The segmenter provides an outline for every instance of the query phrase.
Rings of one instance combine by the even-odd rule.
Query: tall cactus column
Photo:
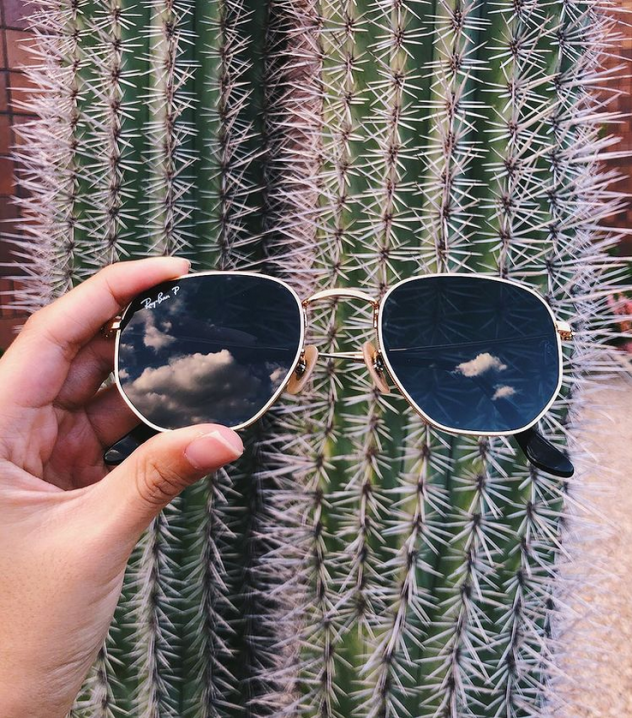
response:
[[[256,269],[288,280],[303,298],[323,287],[357,286],[378,298],[403,277],[434,272],[480,272],[524,282],[540,290],[558,317],[573,322],[577,338],[564,347],[566,367],[563,392],[541,424],[546,437],[565,445],[591,372],[609,370],[603,347],[609,317],[605,298],[623,271],[607,254],[616,238],[601,231],[598,223],[619,201],[598,162],[614,141],[598,129],[608,101],[592,93],[606,72],[600,66],[614,28],[604,8],[592,2],[420,0],[216,0],[157,0],[139,5],[128,0],[41,0],[32,21],[39,30],[34,80],[46,91],[30,100],[37,119],[22,129],[28,223],[18,244],[28,259],[29,280],[18,301],[33,311],[106,263],[153,254],[181,254],[192,259],[194,269]],[[298,397],[285,396],[244,436],[246,449],[239,461],[187,490],[154,521],[134,552],[111,632],[72,712],[78,718],[116,716],[266,716],[512,718],[548,715],[563,613],[558,568],[573,485],[530,467],[507,437],[456,437],[427,425],[396,391],[382,396],[358,363],[322,356],[310,386]],[[310,305],[308,339],[324,353],[355,349],[375,336],[367,306],[353,299]]]

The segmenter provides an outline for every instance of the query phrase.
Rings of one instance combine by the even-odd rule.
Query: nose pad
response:
[[[382,394],[386,394],[390,393],[390,388],[387,382],[387,377],[385,368],[380,354],[371,342],[368,341],[363,344],[362,351],[364,360],[370,375],[378,389]]]
[[[313,371],[317,361],[318,355],[318,350],[316,346],[312,345],[306,345],[301,355],[297,368],[293,373],[286,387],[285,391],[291,394],[298,394],[303,388],[309,379]]]

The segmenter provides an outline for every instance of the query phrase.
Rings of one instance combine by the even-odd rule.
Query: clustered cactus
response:
[[[147,0],[39,0],[31,22],[38,36],[30,75],[43,91],[27,99],[36,119],[21,128],[24,227],[16,240],[28,277],[17,303],[33,311],[107,263],[152,254],[180,254],[193,260],[193,269],[254,269],[284,278],[303,296],[327,287],[357,286],[377,297],[400,278],[431,272],[481,272],[529,283],[541,291],[559,319],[572,321],[576,338],[565,346],[564,389],[540,428],[557,445],[567,444],[590,372],[609,370],[602,345],[609,332],[607,297],[622,271],[606,250],[618,239],[599,224],[621,201],[610,185],[616,176],[599,164],[615,140],[599,130],[611,97],[599,89],[616,26],[605,5],[594,0],[266,0]],[[509,438],[451,436],[427,425],[396,392],[382,396],[352,361],[322,357],[308,389],[298,396],[285,396],[246,434],[243,458],[187,490],[155,520],[134,552],[112,629],[73,710],[76,718],[260,716],[514,718],[547,714],[559,643],[560,581],[556,579],[573,484],[530,467]],[[366,306],[337,300],[310,307],[308,341],[326,353],[354,348],[374,336]]]

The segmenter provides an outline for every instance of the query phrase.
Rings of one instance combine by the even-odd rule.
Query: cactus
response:
[[[577,415],[592,374],[612,371],[603,346],[609,334],[607,297],[623,272],[608,251],[618,237],[600,228],[600,220],[619,206],[621,197],[609,187],[617,176],[599,164],[616,140],[600,131],[611,96],[594,92],[608,73],[602,62],[615,38],[616,23],[599,4],[586,1],[366,0],[218,0],[212,4],[186,0],[38,0],[31,22],[38,38],[30,77],[45,91],[24,101],[37,118],[20,127],[24,226],[14,240],[29,276],[15,302],[33,312],[108,262],[156,254],[180,254],[191,258],[194,269],[254,269],[285,278],[304,297],[317,289],[356,285],[378,297],[400,278],[429,272],[476,271],[528,282],[542,292],[558,317],[573,322],[577,338],[566,346],[564,390],[541,425],[548,438],[572,446]],[[558,571],[577,478],[565,482],[529,466],[506,437],[456,437],[429,427],[397,394],[381,395],[352,363],[322,358],[309,387],[298,397],[285,396],[246,435],[242,459],[188,489],[153,522],[133,554],[114,624],[71,714],[80,718],[267,716],[511,718],[544,716],[550,707],[563,624],[563,583]],[[335,300],[309,309],[309,341],[328,353],[374,338],[365,307]]]

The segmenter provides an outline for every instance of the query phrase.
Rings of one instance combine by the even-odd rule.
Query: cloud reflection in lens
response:
[[[252,397],[257,397],[261,382],[257,377],[250,375],[245,367],[237,364],[229,351],[225,349],[218,352],[206,354],[198,353],[181,357],[170,358],[169,364],[155,368],[147,368],[134,380],[121,382],[128,399],[145,415],[152,417],[152,421],[159,425],[190,423],[200,423],[208,421],[209,413],[226,417],[251,413],[254,405]]]
[[[120,385],[129,402],[143,418],[160,428],[175,429],[197,423],[219,423],[229,426],[242,425],[255,417],[282,387],[299,355],[302,318],[299,301],[286,287],[268,278],[217,273],[177,280],[178,292],[174,280],[161,283],[136,299],[124,317],[118,346],[117,367]]]
[[[502,386],[497,386],[492,398],[494,401],[500,398],[507,398],[512,396],[516,394],[516,390],[512,387],[507,385],[500,385]]]
[[[538,418],[559,387],[561,361],[554,320],[546,306],[537,296],[520,286],[490,278],[451,274],[419,278],[400,284],[384,300],[381,318],[381,332],[385,358],[391,371],[405,390],[413,403],[431,420],[441,426],[483,434],[521,430]]]
[[[478,376],[491,369],[502,371],[507,369],[507,365],[502,363],[498,357],[494,356],[488,352],[478,354],[473,360],[461,363],[456,367],[455,371],[460,373],[468,377]]]
[[[153,318],[153,314],[147,313],[145,319],[145,332],[143,338],[144,346],[153,348],[157,351],[172,344],[176,341],[175,337],[169,334],[172,327],[171,321],[161,321],[161,328],[157,327]]]

